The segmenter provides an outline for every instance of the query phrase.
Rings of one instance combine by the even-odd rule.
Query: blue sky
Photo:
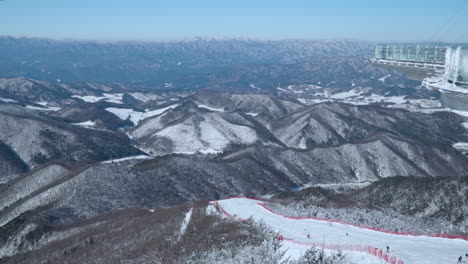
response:
[[[63,39],[132,40],[173,40],[197,37],[242,37],[268,39],[289,38],[319,39],[336,38],[347,38],[383,41],[426,41],[430,40],[463,41],[468,42],[468,1],[464,0],[328,0],[249,0],[200,0],[196,1],[170,0],[164,1],[152,0],[5,0],[0,2],[0,35],[40,37]]]

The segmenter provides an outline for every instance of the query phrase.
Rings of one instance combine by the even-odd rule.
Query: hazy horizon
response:
[[[107,40],[103,39],[70,38],[58,38],[34,36],[24,36],[4,35],[0,35],[0,38],[27,39],[47,40],[61,42],[84,42],[107,43],[166,43],[187,42],[203,40],[204,41],[230,41],[234,40],[241,41],[340,41],[338,40],[357,42],[380,43],[390,43],[397,42],[394,40],[369,40],[365,39],[343,38],[265,38],[243,37],[203,36],[198,36],[181,38],[167,39],[138,39],[111,39]],[[451,42],[449,41],[429,41],[408,40],[404,41],[398,41],[398,43],[466,43],[466,41]]]
[[[184,42],[200,40],[210,41],[211,40],[234,40],[257,41],[282,41],[286,40],[309,41],[324,41],[341,40],[361,42],[380,42],[375,40],[360,39],[350,38],[338,38],[340,37],[332,38],[257,38],[253,37],[233,36],[198,36],[175,38],[165,38],[143,39],[102,39],[82,38],[62,37],[64,38],[56,37],[57,38],[51,37],[31,36],[19,35],[0,35],[0,37],[6,38],[23,39],[38,39],[56,41],[65,41],[96,42],[100,43],[113,42]]]

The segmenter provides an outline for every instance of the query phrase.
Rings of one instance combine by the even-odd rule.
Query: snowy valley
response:
[[[321,257],[325,264],[376,264],[451,263],[468,249],[468,113],[444,108],[438,90],[431,90],[395,71],[373,67],[368,59],[371,43],[345,40],[311,41],[198,40],[168,43],[108,43],[66,42],[38,39],[13,39],[0,37],[0,48],[22,55],[27,46],[40,65],[21,55],[23,65],[6,52],[4,58],[21,69],[24,77],[16,76],[13,68],[0,69],[0,263],[273,263],[304,264]],[[70,56],[61,58],[52,51],[58,46]],[[92,63],[82,58],[91,50],[95,54]],[[145,54],[137,58],[127,55],[128,50]],[[46,50],[51,54],[35,53],[36,49]],[[112,64],[126,67],[97,67]]]

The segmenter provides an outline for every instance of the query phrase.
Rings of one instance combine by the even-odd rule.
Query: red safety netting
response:
[[[305,246],[312,246],[320,248],[335,250],[342,250],[360,252],[366,253],[374,256],[382,260],[386,263],[395,264],[404,264],[404,261],[396,257],[384,252],[383,250],[376,247],[371,246],[355,245],[327,245],[323,243],[307,242],[297,241],[293,239],[287,238],[281,235],[277,235],[277,238],[283,241],[288,241],[288,242]],[[242,221],[245,220],[232,215],[226,211],[222,207],[217,201],[212,202],[217,206],[217,209],[221,211],[224,215],[232,219]],[[258,203],[263,207],[268,210],[274,213],[273,211],[262,204]],[[306,218],[292,218],[293,219],[308,219]],[[277,214],[282,216],[280,213],[275,213]],[[240,198],[239,196],[234,198]]]

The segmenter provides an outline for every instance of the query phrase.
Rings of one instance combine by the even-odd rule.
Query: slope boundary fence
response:
[[[395,264],[404,264],[404,261],[383,251],[383,250],[373,246],[367,245],[328,245],[324,243],[307,242],[303,242],[281,236],[281,240],[283,240],[291,243],[305,246],[321,248],[333,250],[340,250],[360,252],[369,254],[378,258],[386,263]],[[223,213],[227,217],[234,220],[243,221],[245,220],[229,213],[216,201],[211,201],[216,205],[217,209]],[[247,198],[245,197],[232,197],[235,198]],[[265,207],[264,208],[271,212],[273,212]],[[280,213],[276,215],[282,216]],[[263,204],[258,203],[259,206]]]

